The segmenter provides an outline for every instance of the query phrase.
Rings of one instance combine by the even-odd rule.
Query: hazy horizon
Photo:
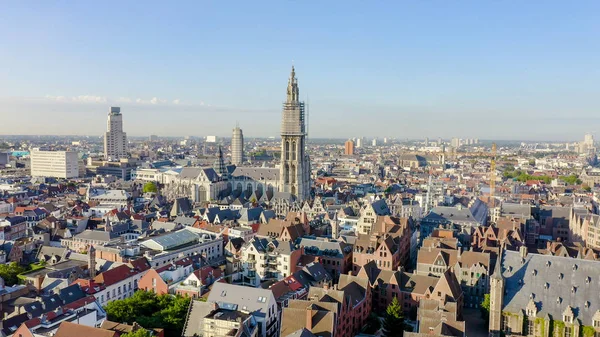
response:
[[[600,129],[600,44],[595,43],[600,32],[596,13],[600,12],[600,3],[591,0],[571,4],[560,1],[514,3],[494,2],[445,3],[362,2],[320,3],[267,1],[256,3],[239,2],[235,7],[228,3],[181,2],[174,5],[160,2],[126,3],[111,1],[100,3],[13,2],[0,4],[0,28],[3,32],[0,75],[0,113],[4,127],[0,134],[103,135],[109,106],[121,106],[126,134],[141,137],[153,134],[161,136],[213,135],[229,137],[237,122],[247,138],[279,135],[281,111],[291,64],[295,64],[301,96],[309,105],[309,138],[391,137],[403,139],[474,138],[494,140],[575,141]]]

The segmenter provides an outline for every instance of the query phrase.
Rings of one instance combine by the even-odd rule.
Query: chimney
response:
[[[313,326],[312,318],[315,313],[316,315],[316,310],[314,310],[310,309],[306,311],[306,329],[311,330],[312,330]]]
[[[519,249],[519,253],[521,258],[524,259],[526,258],[528,251],[527,252],[527,247],[523,245]]]

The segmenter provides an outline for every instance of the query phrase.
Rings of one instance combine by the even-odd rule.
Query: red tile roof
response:
[[[181,259],[173,262],[176,266],[181,266],[185,267],[190,265],[193,263],[192,259],[188,257],[185,257]],[[166,265],[161,267],[157,269],[154,269],[159,273],[160,273],[167,270],[172,267],[172,264],[168,264]]]
[[[88,304],[95,302],[96,300],[95,296],[91,295],[86,297],[85,297],[75,301],[63,306],[63,310],[72,309],[77,309],[82,307]]]
[[[133,268],[141,272],[145,271],[151,268],[151,267],[146,258],[142,257],[135,260],[130,261],[128,264]]]
[[[100,274],[95,277],[94,281],[102,284],[105,286],[109,286],[113,284],[117,283],[133,276],[139,273],[139,271],[132,269],[127,265],[121,265],[121,266],[111,269]]]
[[[89,279],[77,279],[71,284],[79,284],[79,285],[84,292],[88,294],[93,294],[101,290],[105,289],[105,287],[101,284],[97,283],[93,280]]]

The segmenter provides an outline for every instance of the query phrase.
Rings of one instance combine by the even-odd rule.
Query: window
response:
[[[535,335],[535,321],[531,319],[528,320],[527,334],[530,335]]]
[[[572,327],[565,327],[565,332],[564,336],[567,337],[571,337],[572,335]]]

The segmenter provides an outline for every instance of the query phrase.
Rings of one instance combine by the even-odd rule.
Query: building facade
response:
[[[302,200],[310,198],[310,165],[309,158],[305,151],[306,145],[305,110],[305,104],[299,98],[299,89],[294,67],[292,67],[287,90],[287,99],[283,106],[281,132],[282,141],[281,148],[280,179],[281,192],[286,192],[291,194]]]
[[[77,152],[71,151],[45,151],[38,148],[33,148],[30,154],[31,162],[31,176],[36,177],[50,177],[67,179],[79,177],[79,165]]]
[[[127,137],[125,132],[123,132],[123,122],[122,115],[120,111],[120,107],[111,107],[109,111],[107,122],[107,131],[104,136],[104,151],[105,159],[110,160],[118,160],[126,156],[127,152]]]

